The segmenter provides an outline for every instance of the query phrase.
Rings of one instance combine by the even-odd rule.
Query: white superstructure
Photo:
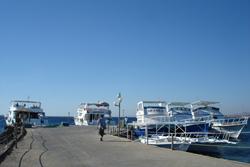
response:
[[[11,106],[10,107],[9,112],[7,115],[7,119],[6,121],[7,125],[14,125],[18,119],[20,122],[21,120],[22,124],[23,124],[27,126],[42,125],[44,120],[43,119],[43,118],[45,115],[42,108],[41,107],[41,102],[36,101],[32,101],[26,100],[28,101],[20,100],[15,100],[11,102]]]
[[[110,118],[111,116],[111,111],[109,108],[109,104],[106,102],[99,102],[97,103],[81,103],[77,110],[77,116],[76,114],[74,121],[75,119],[75,125],[96,125],[98,120],[101,116],[104,116],[104,118]]]
[[[166,108],[166,102],[164,101],[141,101],[137,103],[137,111],[136,113],[137,123],[146,123],[148,119],[154,118],[160,116],[166,116],[167,118],[168,114]]]
[[[191,104],[187,102],[171,102],[166,104],[168,105],[166,106],[168,115],[172,118],[173,121],[181,121],[191,119],[192,117],[191,110],[189,106]]]

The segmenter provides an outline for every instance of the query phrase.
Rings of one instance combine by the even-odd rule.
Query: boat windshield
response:
[[[171,108],[170,111],[172,114],[172,118],[173,116],[174,120],[181,120],[190,119],[192,118],[191,109],[186,107],[173,107],[175,108]]]
[[[200,117],[207,116],[213,116],[213,118],[221,118],[225,117],[223,115],[219,110],[220,109],[216,107],[212,107],[206,106],[208,107],[200,107],[195,109],[194,111],[196,116]]]
[[[153,108],[164,109],[166,108],[166,102],[164,101],[142,101],[138,103],[137,106],[137,110],[144,110],[149,108]]]

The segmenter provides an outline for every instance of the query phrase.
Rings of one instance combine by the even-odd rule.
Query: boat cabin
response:
[[[22,123],[26,126],[40,125],[43,124],[43,120],[42,119],[45,115],[42,108],[41,107],[41,102],[34,101],[30,101],[14,100],[16,101],[12,101],[11,104],[9,112],[7,118],[7,124],[9,125],[13,125],[16,123]]]
[[[159,116],[167,116],[166,103],[165,101],[139,101],[137,105],[137,110],[136,114],[137,122],[140,123],[145,123],[147,119],[155,118]]]
[[[107,119],[111,117],[111,111],[109,108],[109,104],[106,102],[99,102],[97,103],[81,103],[78,109],[77,110],[77,115],[75,118],[75,124],[78,125],[96,125],[99,118],[102,116]]]
[[[199,101],[191,103],[191,110],[193,119],[203,117],[210,117],[212,119],[224,119],[224,115],[220,112],[220,108],[218,106],[219,102],[205,101]]]

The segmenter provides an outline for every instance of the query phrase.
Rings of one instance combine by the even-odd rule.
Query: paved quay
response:
[[[57,128],[46,128],[28,129],[28,132],[24,139],[18,143],[18,148],[13,150],[0,165],[2,167],[131,167],[208,167],[249,167],[250,164],[209,157],[185,152],[177,151],[151,146],[129,141],[130,140],[119,138],[114,136],[106,135],[103,142],[99,141],[96,128],[92,127],[59,127]]]

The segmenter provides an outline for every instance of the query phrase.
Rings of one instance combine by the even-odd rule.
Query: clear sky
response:
[[[94,102],[100,100],[104,100],[112,104],[118,92],[121,92],[124,97],[122,108],[127,115],[135,115],[137,101],[144,100],[187,101],[204,100],[221,101],[222,112],[227,113],[250,112],[250,0],[129,0],[18,0],[1,0],[0,5],[0,114],[6,114],[11,100],[28,98],[41,101],[47,115],[67,115],[69,111],[74,116],[77,107],[80,102]],[[117,108],[112,107],[113,115],[117,115]]]

